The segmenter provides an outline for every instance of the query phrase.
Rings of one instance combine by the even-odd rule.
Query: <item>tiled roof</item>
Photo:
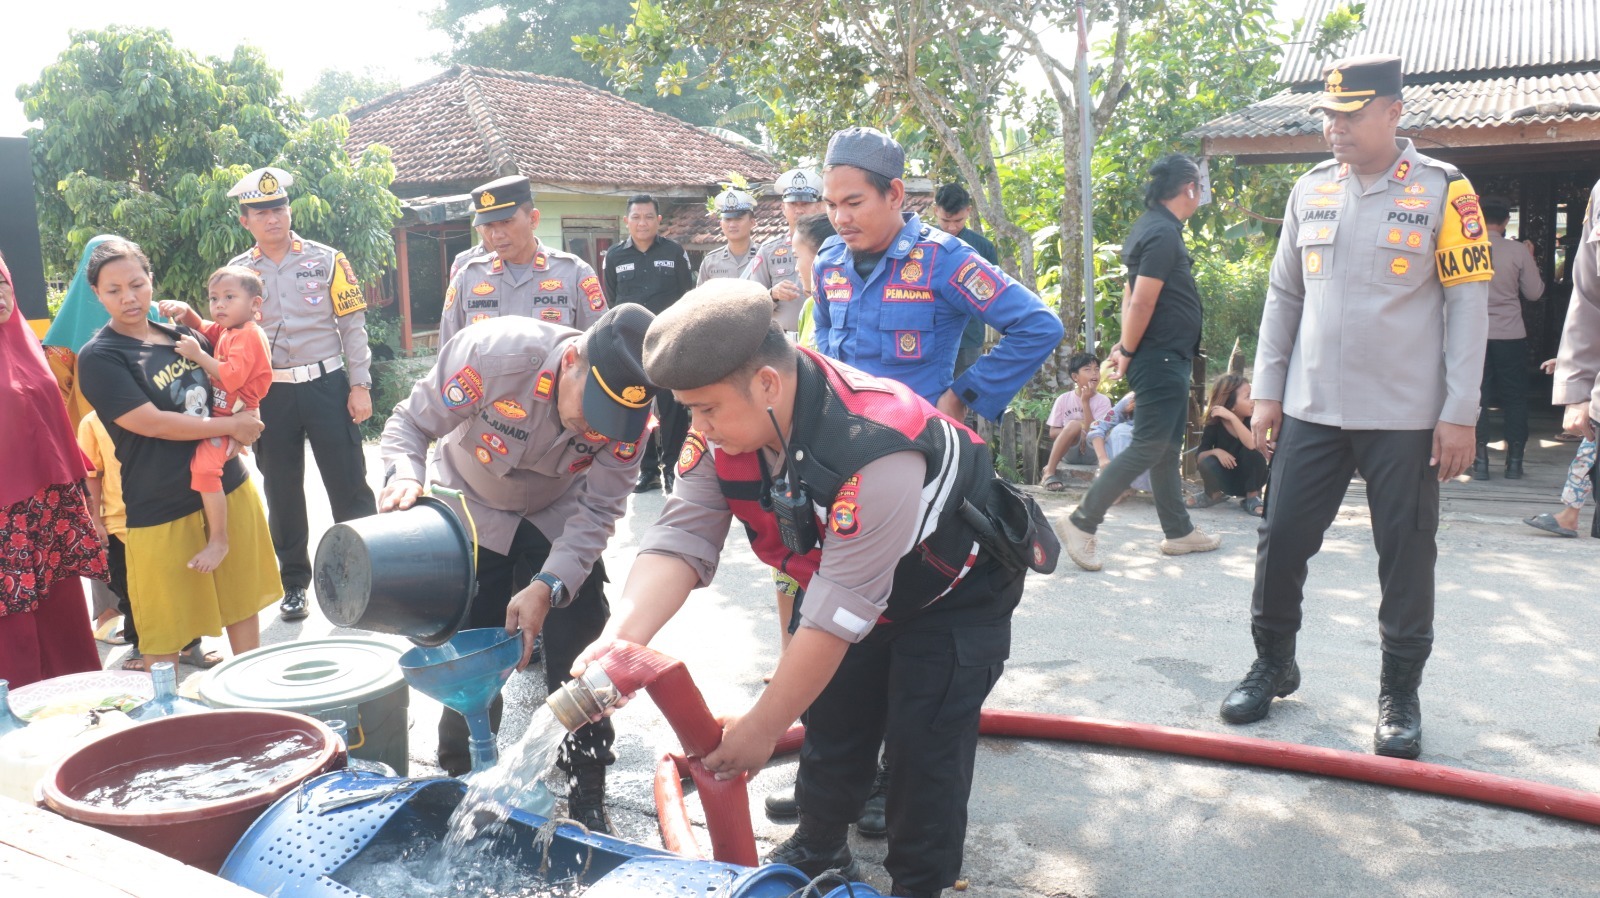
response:
[[[725,244],[717,219],[707,212],[702,204],[687,203],[669,206],[664,213],[661,229],[662,235],[689,248],[714,248]],[[768,196],[758,200],[753,238],[754,244],[759,245],[786,232],[786,221],[783,215],[780,198]],[[908,194],[905,203],[905,210],[921,214],[933,202],[930,194]]]
[[[539,185],[568,185],[617,192],[710,186],[737,172],[752,182],[772,181],[781,171],[765,156],[664,114],[580,82],[555,77],[458,65],[433,78],[352,110],[348,147],[353,154],[376,142],[390,146],[397,170],[396,193],[447,192],[510,174],[523,174]]]
[[[1539,77],[1509,77],[1430,84],[1409,84],[1402,89],[1405,113],[1400,122],[1401,132],[1478,128],[1502,124],[1523,124],[1600,119],[1600,67],[1590,71]],[[1318,94],[1314,91],[1285,91],[1241,110],[1215,119],[1190,132],[1192,136],[1210,138],[1288,137],[1321,134],[1321,116],[1306,109]],[[1506,113],[1528,110],[1532,113],[1507,119]]]
[[[1366,0],[1362,31],[1331,54],[1313,56],[1308,43],[1315,28],[1329,12],[1350,0],[1309,0],[1299,41],[1288,46],[1277,79],[1280,83],[1300,85],[1320,82],[1323,66],[1340,57],[1382,52],[1402,56],[1407,80],[1460,80],[1466,74],[1553,72],[1600,68],[1600,4],[1593,0]]]

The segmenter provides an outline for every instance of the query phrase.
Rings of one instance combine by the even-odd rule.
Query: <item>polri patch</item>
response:
[[[829,525],[830,530],[841,538],[847,539],[856,535],[859,531],[859,511],[856,502],[840,499],[835,501],[830,512]]]
[[[1460,219],[1460,225],[1463,236],[1469,240],[1476,241],[1482,239],[1484,234],[1484,227],[1478,197],[1473,194],[1464,194],[1450,201]]]
[[[618,443],[612,448],[612,453],[618,460],[625,461],[631,460],[637,454],[638,448],[638,444],[634,442],[629,442],[625,443]]]
[[[448,379],[441,389],[441,397],[447,408],[459,408],[479,401],[483,398],[482,379],[478,372],[470,366],[465,366]]]
[[[692,471],[700,462],[704,455],[706,447],[704,439],[697,431],[690,431],[686,436],[677,461],[677,471],[679,476],[685,475]]]
[[[592,274],[580,280],[580,287],[584,293],[591,309],[595,311],[599,311],[605,309],[605,301],[602,288],[598,276]]]
[[[453,285],[447,289],[443,309],[447,311],[452,308],[455,302],[457,291],[456,287]]]

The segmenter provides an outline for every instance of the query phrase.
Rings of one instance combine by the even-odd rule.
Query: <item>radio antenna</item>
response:
[[[788,498],[795,499],[797,495],[792,485],[793,478],[787,476],[790,455],[787,444],[772,408],[768,407],[767,412],[779,441],[783,456],[783,465],[779,473],[783,477],[785,494]]]

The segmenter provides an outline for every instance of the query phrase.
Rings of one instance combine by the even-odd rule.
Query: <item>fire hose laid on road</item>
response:
[[[1247,737],[1119,721],[1003,710],[984,710],[979,731],[984,735],[1104,745],[1326,776],[1493,804],[1600,826],[1600,795],[1531,781],[1422,762]],[[692,778],[701,797],[715,860],[753,866],[758,864],[745,777],[719,781],[699,760],[720,745],[721,729],[682,662],[640,645],[622,644],[597,660],[583,675],[552,696],[549,703],[570,730],[642,688],[648,692],[679,738],[685,753],[664,755],[658,763],[654,788],[663,843],[668,850],[693,858],[706,857],[695,839],[684,801],[682,778]],[[798,750],[804,728],[795,726],[776,744],[775,755]]]

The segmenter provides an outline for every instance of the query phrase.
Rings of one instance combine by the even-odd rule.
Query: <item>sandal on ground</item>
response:
[[[121,662],[120,669],[124,671],[144,672],[148,672],[148,664],[136,646],[131,651],[129,655]]]
[[[1259,497],[1251,496],[1241,500],[1240,505],[1243,511],[1251,516],[1260,517],[1264,516],[1265,503]]]
[[[1563,527],[1552,513],[1543,513],[1526,519],[1525,523],[1534,528],[1565,538],[1575,538],[1579,535],[1577,530]]]
[[[1189,497],[1185,502],[1186,508],[1197,509],[1209,508],[1226,500],[1227,496],[1221,493],[1214,495],[1202,492]]]
[[[198,639],[179,653],[179,662],[202,669],[208,669],[216,667],[225,660],[221,654],[215,651],[205,651]]]
[[[124,635],[123,624],[123,617],[118,615],[101,624],[94,632],[95,639],[104,644],[115,646],[127,645]]]
[[[1065,480],[1058,474],[1052,474],[1044,481],[1042,485],[1044,489],[1050,492],[1059,492],[1064,491],[1066,484]]]

